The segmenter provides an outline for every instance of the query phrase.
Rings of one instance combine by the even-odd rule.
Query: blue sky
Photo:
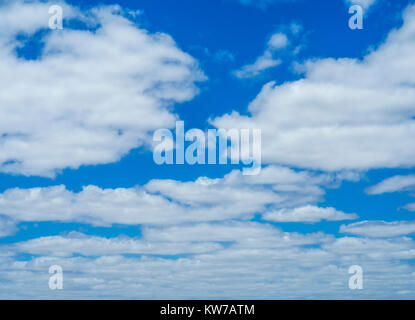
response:
[[[0,156],[0,298],[261,298],[265,299],[384,298],[414,298],[415,246],[414,237],[415,146],[413,141],[415,108],[415,61],[410,53],[415,46],[415,10],[410,1],[377,0],[373,1],[246,1],[230,0],[74,1],[58,2],[63,8],[64,30],[47,29],[49,1],[7,1],[0,6],[1,89]],[[158,165],[153,161],[152,133],[161,128],[172,129],[177,119],[185,121],[185,129],[234,128],[260,128],[262,132],[262,172],[257,176],[243,177],[240,165]],[[348,9],[354,2],[364,6],[363,30],[350,30]],[[48,289],[49,265],[61,265],[64,273],[64,290]],[[364,290],[349,290],[349,266],[363,266]],[[272,64],[258,69],[259,62]],[[272,45],[272,38],[283,41]]]

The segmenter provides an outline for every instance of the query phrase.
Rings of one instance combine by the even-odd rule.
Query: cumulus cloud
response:
[[[31,239],[0,246],[0,298],[56,298],[56,293],[48,289],[48,268],[55,263],[63,266],[65,287],[60,298],[193,298],[288,299],[413,298],[415,294],[415,242],[409,237],[415,230],[413,221],[366,221],[340,226],[340,232],[351,236],[336,236],[320,232],[307,234],[283,231],[271,224],[250,221],[258,214],[271,222],[314,222],[356,219],[358,215],[316,205],[324,198],[325,188],[337,188],[343,180],[356,181],[360,176],[355,170],[332,173],[296,170],[281,165],[268,165],[256,176],[244,176],[238,170],[217,179],[202,177],[193,181],[155,180],[134,188],[103,188],[88,185],[78,192],[69,191],[64,185],[29,189],[15,188],[0,193],[0,238],[12,234],[20,221],[79,222],[102,226],[115,224],[140,225],[140,237],[119,236],[111,238],[74,232]],[[6,89],[0,96],[0,102],[10,114],[0,122],[4,128],[0,142],[0,147],[14,152],[5,155],[0,170],[15,173],[51,175],[61,168],[112,161],[134,147],[145,144],[147,133],[157,126],[167,126],[176,118],[169,108],[174,103],[191,99],[197,92],[194,82],[203,78],[195,60],[181,51],[168,35],[149,33],[129,21],[120,7],[101,7],[92,9],[86,16],[70,5],[64,8],[70,17],[87,23],[89,28],[46,34],[41,55],[33,61],[15,55],[25,44],[24,38],[45,27],[47,16],[43,3],[9,2],[0,9],[5,25],[0,30],[1,72],[16,71],[1,83]],[[219,118],[215,122],[243,128],[261,128],[265,139],[263,154],[269,163],[285,163],[301,167],[335,170],[408,165],[414,164],[411,140],[414,94],[412,89],[415,79],[412,74],[415,25],[415,9],[409,9],[403,27],[392,33],[384,44],[360,61],[352,59],[322,59],[307,63],[305,79],[279,86],[268,83],[250,107],[251,117],[243,117],[235,113]],[[348,289],[348,268],[356,263],[364,269],[365,290],[355,292]],[[413,183],[399,177],[393,181],[372,187],[369,192],[386,192],[407,189]],[[291,43],[280,34],[270,38],[267,47],[280,50]],[[8,96],[20,83],[24,90],[22,95]],[[16,15],[30,22],[23,27],[14,22]],[[45,83],[57,86],[45,99]],[[32,75],[27,79],[17,81],[23,74]],[[31,153],[25,143],[35,146]]]
[[[114,238],[107,238],[95,236],[89,236],[75,231],[65,236],[51,236],[38,238],[5,246],[5,248],[14,251],[37,255],[60,256],[71,256],[75,254],[81,254],[85,256],[113,255],[124,254],[151,255],[149,256],[160,255],[199,254],[224,249],[223,241],[229,243],[234,247],[243,248],[282,248],[303,245],[324,243],[331,240],[331,236],[317,233],[305,235],[294,233],[285,233],[272,226],[258,223],[233,221],[216,223],[185,225],[166,228],[143,228],[143,238],[118,237]]]
[[[320,201],[324,195],[323,186],[336,188],[345,177],[327,174],[318,174],[302,171],[295,171],[284,167],[270,166],[256,176],[244,176],[240,171],[236,170],[219,179],[212,179],[204,177],[188,182],[172,180],[152,180],[147,185],[130,188],[103,189],[96,186],[86,186],[79,192],[72,192],[62,185],[49,187],[25,189],[17,188],[7,190],[0,195],[0,213],[17,221],[73,221],[100,225],[123,224],[130,225],[143,224],[166,225],[188,222],[221,221],[228,219],[250,219],[257,213],[263,212],[272,208],[276,209],[291,206],[297,206]]]
[[[80,235],[50,237],[50,244],[43,238],[19,243],[12,247],[2,246],[0,257],[0,278],[3,284],[0,297],[53,298],[56,294],[47,288],[48,275],[46,271],[51,265],[58,264],[63,267],[65,288],[61,293],[62,298],[178,298],[182,299],[197,298],[240,298],[329,299],[413,297],[415,267],[410,261],[415,258],[415,244],[411,238],[379,239],[367,239],[346,237],[337,239],[322,234],[299,235],[295,233],[283,233],[274,227],[247,222],[211,226],[207,224],[146,231],[143,236],[153,243],[174,241],[185,253],[191,241],[203,241],[207,244],[216,241],[222,242],[217,248],[209,252],[195,253],[177,258],[170,258],[147,255],[133,257],[114,253],[127,251],[141,252],[143,247],[137,246],[137,240],[105,239]],[[348,287],[349,274],[347,269],[354,264],[360,264],[364,271],[365,290],[351,291]],[[35,255],[27,260],[17,260],[16,256],[25,252]],[[96,257],[93,252],[107,252],[106,255]],[[235,243],[226,246],[223,242],[236,239]],[[31,290],[25,289],[24,283],[31,283]],[[81,251],[88,256],[70,255]],[[59,246],[66,255],[59,255]],[[133,246],[130,250],[127,242]],[[46,255],[37,256],[38,252]]]
[[[411,234],[415,233],[415,221],[396,221],[392,222],[378,221],[363,221],[347,225],[342,225],[340,228],[340,232],[343,233],[363,236],[376,238],[377,237],[394,237]]]
[[[271,221],[280,222],[301,222],[314,223],[318,222],[322,220],[332,221],[351,220],[359,218],[356,214],[347,214],[330,207],[326,208],[319,207],[308,205],[306,206],[290,209],[282,209],[275,211],[267,212],[263,215],[263,219]]]
[[[173,104],[192,99],[198,92],[195,82],[205,79],[196,60],[181,50],[169,35],[162,33],[151,33],[133,23],[127,13],[120,6],[100,6],[80,13],[78,9],[63,3],[65,22],[63,30],[47,30],[49,4],[37,1],[26,3],[18,1],[3,3],[0,7],[0,68],[2,75],[0,82],[2,88],[0,98],[0,171],[18,174],[52,176],[59,170],[65,168],[77,168],[82,165],[102,164],[117,161],[131,149],[142,146],[149,141],[149,134],[156,129],[173,126],[177,116],[169,110]],[[18,52],[32,41],[41,49],[37,57],[26,57]],[[71,21],[77,21],[76,28],[71,28]]]
[[[412,137],[415,133],[415,89],[415,75],[412,71],[415,67],[415,59],[413,53],[415,49],[415,7],[411,6],[404,12],[404,23],[400,28],[391,32],[383,44],[365,56],[362,60],[347,58],[338,58],[315,59],[304,64],[305,75],[302,79],[278,85],[274,82],[267,83],[253,102],[247,107],[251,115],[243,116],[236,112],[216,118],[212,122],[217,128],[260,128],[262,132],[262,161],[266,163],[279,163],[297,167],[318,169],[330,171],[345,169],[354,169],[389,168],[415,165],[415,141]]]

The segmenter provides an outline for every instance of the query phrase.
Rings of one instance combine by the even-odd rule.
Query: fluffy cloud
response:
[[[284,167],[270,166],[256,176],[243,176],[240,171],[234,171],[219,179],[200,178],[194,181],[184,182],[173,180],[153,180],[144,186],[132,188],[102,189],[96,186],[87,186],[77,193],[67,190],[64,185],[40,188],[23,189],[17,188],[7,190],[0,195],[0,213],[16,221],[73,221],[100,225],[123,224],[131,225],[140,224],[168,225],[186,222],[221,221],[228,219],[250,219],[257,213],[265,212],[271,208],[277,209],[289,206],[298,206],[319,201],[325,193],[321,186],[337,187],[342,179],[353,177],[339,175],[315,174],[303,171],[295,171]]]
[[[306,206],[300,207],[292,209],[283,209],[266,213],[263,215],[263,219],[271,221],[280,222],[304,222],[313,223],[318,222],[322,220],[332,221],[351,220],[359,218],[356,214],[347,214],[343,212],[337,210],[333,208],[325,208],[308,205]]]
[[[74,240],[74,236],[55,237],[31,240],[2,248],[0,256],[0,279],[3,283],[0,297],[55,298],[58,293],[61,298],[178,298],[182,299],[199,298],[279,298],[290,299],[299,298],[318,299],[327,298],[331,299],[413,297],[415,281],[415,269],[411,261],[415,256],[415,245],[412,239],[406,238],[387,239],[335,238],[322,235],[300,235],[293,233],[284,233],[274,228],[253,223],[213,225],[206,224],[147,231],[143,235],[148,241],[165,243],[172,241],[186,253],[192,241],[204,241],[207,245],[213,241],[222,242],[237,239],[236,243],[229,245],[221,244],[209,252],[195,253],[179,258],[164,258],[148,255],[138,257],[124,256],[114,252],[141,252],[144,248],[136,245],[139,240],[106,239],[84,236]],[[47,288],[49,267],[55,264],[62,266],[64,274],[64,290],[57,293]],[[353,291],[348,288],[349,273],[347,268],[356,264],[362,266],[364,273],[364,290]],[[26,252],[35,256],[25,260],[18,260],[15,255]],[[108,252],[103,256],[95,257],[94,252]],[[80,251],[89,256],[70,255]],[[31,283],[31,291],[26,289],[25,283]],[[45,254],[39,257],[36,253]],[[131,250],[127,244],[132,244]]]
[[[108,238],[77,233],[48,236],[0,246],[0,298],[195,298],[286,298],[330,299],[414,297],[415,277],[415,243],[409,236],[415,231],[413,222],[366,221],[341,226],[340,232],[354,236],[337,237],[319,232],[307,234],[283,231],[271,224],[248,221],[258,214],[269,221],[314,223],[323,220],[336,221],[358,218],[355,214],[315,206],[324,196],[324,188],[337,188],[343,180],[356,180],[360,176],[352,171],[329,173],[294,170],[283,166],[269,165],[256,176],[244,176],[236,170],[218,179],[202,177],[193,181],[155,180],[134,188],[103,189],[96,186],[86,186],[79,192],[70,191],[64,186],[7,190],[0,194],[0,237],[10,235],[20,221],[41,221],[80,222],[103,226],[114,224],[140,225],[141,236]],[[34,30],[42,29],[48,18],[44,3],[9,2],[1,8],[0,39],[9,39],[0,52],[5,58],[0,67],[3,72],[16,71],[1,84],[8,90],[0,97],[1,104],[9,97],[7,118],[0,120],[5,129],[0,147],[15,152],[5,156],[1,170],[15,173],[52,175],[56,169],[112,161],[132,148],[145,143],[147,134],[156,126],[168,126],[176,116],[166,109],[174,103],[190,99],[198,92],[193,82],[202,77],[195,61],[179,49],[169,36],[162,34],[150,34],[130,22],[120,7],[95,7],[86,16],[69,6],[63,8],[70,18],[81,20],[95,30],[68,30],[47,33],[41,57],[31,61],[16,57],[14,49],[25,45],[19,33],[31,38]],[[305,64],[306,76],[302,80],[280,86],[268,84],[250,107],[253,117],[242,117],[235,113],[215,120],[238,128],[261,127],[266,139],[264,155],[269,163],[278,162],[328,170],[352,169],[412,164],[413,148],[409,141],[412,130],[413,76],[410,71],[414,61],[411,54],[415,24],[410,22],[415,12],[409,10],[403,27],[391,34],[386,43],[361,61],[349,59],[324,59]],[[54,264],[62,265],[64,272],[64,290],[59,292],[48,290],[48,268]],[[356,292],[348,289],[349,267],[357,264],[364,269],[364,290]],[[408,188],[410,182],[397,179],[372,189],[379,193]],[[280,34],[270,39],[267,47],[277,50],[288,44]],[[24,89],[20,96],[7,95],[20,83]],[[39,148],[38,155],[27,151],[24,141]],[[28,19],[23,31],[16,21],[23,18]],[[46,99],[43,95],[52,83],[56,86]],[[14,103],[25,108],[13,110]],[[22,74],[32,75],[21,81]],[[78,46],[87,41],[91,46]]]
[[[60,256],[71,256],[75,254],[81,254],[85,256],[115,255],[120,254],[158,255],[198,254],[225,249],[223,243],[226,242],[236,248],[284,248],[302,245],[319,244],[330,241],[333,237],[318,233],[306,235],[294,233],[285,233],[269,225],[250,222],[234,222],[227,222],[204,224],[185,225],[166,228],[143,228],[143,238],[131,238],[127,237],[107,238],[86,235],[81,233],[73,232],[65,236],[52,236],[38,238],[6,246],[9,250],[37,255]]]
[[[248,109],[251,115],[243,116],[235,112],[215,119],[211,122],[218,128],[260,128],[262,132],[262,161],[268,163],[283,163],[291,166],[326,170],[357,169],[410,166],[415,165],[415,141],[413,137],[415,133],[415,89],[415,75],[412,71],[415,67],[415,58],[413,54],[415,47],[415,7],[411,6],[404,12],[404,23],[400,29],[392,31],[383,44],[360,60],[347,58],[337,59],[317,59],[304,64],[305,77],[300,80],[277,85],[273,82],[266,84]]]
[[[415,221],[396,221],[392,222],[378,221],[363,221],[347,225],[342,225],[340,228],[340,232],[343,233],[363,236],[368,237],[393,237],[412,234],[415,233]]]
[[[205,79],[194,58],[180,50],[172,38],[164,33],[151,34],[130,21],[127,13],[117,6],[100,6],[81,14],[76,8],[63,4],[65,21],[63,30],[47,30],[49,4],[35,1],[29,3],[17,2],[5,2],[0,7],[0,71],[2,75],[0,82],[2,88],[0,98],[0,171],[19,174],[52,176],[59,170],[65,168],[77,168],[82,165],[109,163],[119,159],[130,150],[146,143],[150,133],[156,129],[173,126],[177,116],[168,110],[175,103],[192,99],[198,92],[194,82]],[[35,59],[19,55],[33,38],[41,53]],[[71,21],[76,21],[77,29],[71,29]],[[37,48],[31,47],[33,53]]]

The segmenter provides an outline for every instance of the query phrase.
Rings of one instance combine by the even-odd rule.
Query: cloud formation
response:
[[[409,175],[405,176],[399,175],[398,176],[394,176],[386,179],[373,186],[369,187],[365,191],[366,193],[372,195],[379,195],[379,194],[395,192],[400,191],[407,190],[415,186],[415,175]]]
[[[347,225],[342,225],[340,229],[340,233],[350,234],[368,237],[376,238],[378,237],[383,238],[401,236],[405,235],[409,235],[415,233],[415,221],[396,221],[392,222],[378,221],[363,221]]]
[[[131,22],[132,17],[119,6],[107,6],[95,7],[81,14],[77,8],[64,4],[65,25],[63,30],[48,30],[48,2],[4,2],[0,7],[0,16],[4,17],[0,23],[0,64],[2,93],[0,97],[0,171],[15,174],[52,176],[59,170],[66,168],[77,168],[82,165],[102,164],[117,161],[130,150],[145,145],[149,140],[149,134],[156,129],[172,127],[177,117],[170,109],[173,104],[192,99],[198,92],[195,82],[205,79],[196,60],[181,50],[169,35],[162,33],[150,33]],[[31,57],[19,55],[33,38],[40,46],[38,56]]]
[[[412,71],[415,67],[415,59],[413,53],[415,49],[415,6],[410,6],[404,13],[402,27],[391,32],[384,43],[368,54],[361,60],[349,58],[335,58],[316,59],[303,64],[304,78],[278,85],[274,82],[268,82],[248,108],[250,115],[241,115],[236,111],[213,120],[211,124],[221,128],[262,128],[262,161],[266,163],[280,163],[296,167],[318,169],[328,171],[347,169],[366,170],[376,168],[410,167],[415,165],[415,141],[413,137],[415,133],[415,111],[413,107],[415,102],[415,75]]]
[[[275,67],[283,63],[283,58],[292,53],[285,51],[292,44],[288,38],[288,35],[294,39],[297,37],[302,27],[294,22],[293,24],[279,28],[281,29],[271,35],[268,40],[263,54],[256,59],[254,63],[245,65],[238,69],[233,71],[233,74],[238,78],[242,79],[255,77],[261,74],[267,70]],[[293,49],[294,54],[300,50],[298,47]]]
[[[413,298],[415,294],[415,244],[412,238],[415,228],[413,221],[363,221],[340,226],[339,233],[287,232],[285,222],[308,223],[299,227],[320,230],[318,223],[358,219],[357,215],[321,205],[326,188],[338,188],[343,180],[356,181],[361,176],[353,170],[414,165],[414,90],[415,8],[406,11],[404,26],[391,33],[386,42],[362,59],[317,59],[304,64],[304,79],[279,85],[268,83],[249,108],[251,116],[241,116],[235,112],[213,120],[222,127],[261,128],[265,139],[263,154],[269,164],[256,176],[244,176],[237,169],[218,179],[203,177],[189,181],[158,179],[133,188],[106,188],[90,185],[75,193],[63,185],[25,189],[17,187],[0,193],[0,237],[12,236],[22,222],[47,221],[81,223],[107,227],[117,224],[138,226],[137,236],[108,237],[77,232],[36,237],[0,245],[0,298],[56,298],[56,293],[47,288],[47,269],[54,264],[63,266],[65,287],[59,298],[193,298],[288,299]],[[0,8],[0,51],[2,58],[0,68],[7,76],[2,83],[7,92],[22,95],[0,95],[0,104],[7,111],[1,119],[0,151],[4,150],[0,171],[51,176],[62,168],[115,161],[131,149],[146,143],[148,133],[155,128],[168,126],[177,118],[171,108],[174,104],[191,99],[197,92],[196,81],[204,79],[196,60],[181,50],[167,34],[152,34],[133,23],[128,12],[117,6],[94,8],[86,13],[64,4],[67,17],[86,24],[81,28],[47,33],[40,38],[45,44],[39,55],[31,60],[19,55],[29,39],[40,36],[32,33],[44,29],[48,6],[43,3],[8,2]],[[266,70],[275,53],[293,44],[284,33],[278,32],[269,38],[262,61],[252,64],[250,72]],[[368,189],[369,195],[405,190],[413,186],[413,176],[396,176]],[[348,289],[349,267],[357,264],[363,267],[365,290],[357,292]],[[292,169],[280,163],[297,167],[323,169],[318,171]],[[27,24],[19,25],[19,19],[27,19]]]
[[[55,263],[63,267],[65,291],[60,292],[60,297],[71,298],[178,298],[182,299],[199,298],[285,298],[333,299],[410,297],[414,295],[415,270],[411,260],[415,258],[415,245],[412,239],[400,237],[385,239],[370,239],[354,237],[335,238],[324,234],[302,234],[282,232],[273,226],[249,222],[224,222],[217,224],[200,224],[188,226],[144,230],[143,239],[119,238],[107,239],[77,234],[41,238],[18,243],[12,246],[2,246],[0,257],[0,278],[4,285],[0,293],[0,297],[53,298],[57,294],[46,287],[48,274],[44,271]],[[348,288],[348,267],[357,264],[361,265],[364,271],[365,290],[353,291]],[[159,257],[157,253],[173,254],[178,251],[191,254],[179,257]],[[23,252],[32,256],[30,260],[20,260],[16,257]],[[123,252],[144,253],[136,256],[121,254]],[[22,284],[31,281],[30,292]],[[154,254],[150,254],[146,244],[154,248]],[[175,243],[173,251],[168,243]],[[199,252],[200,247],[207,251]]]
[[[270,221],[281,222],[302,222],[313,223],[318,222],[322,220],[332,221],[351,220],[359,218],[356,214],[347,214],[330,207],[326,208],[319,207],[308,205],[307,206],[299,207],[291,209],[282,209],[272,212],[268,212],[263,215],[263,219]]]
[[[320,201],[324,195],[323,186],[337,187],[343,179],[352,177],[339,175],[315,174],[303,171],[295,171],[284,167],[270,166],[256,176],[244,176],[241,171],[234,171],[219,179],[213,179],[202,177],[194,181],[184,182],[173,180],[152,180],[147,185],[130,188],[103,189],[96,186],[87,186],[77,193],[70,191],[63,185],[40,188],[23,189],[19,188],[10,189],[0,194],[0,214],[16,222],[27,221],[53,221],[66,222],[73,221],[95,225],[104,226],[115,224],[136,225],[140,224],[159,225],[168,225],[189,222],[221,221],[229,219],[252,219],[256,213],[262,213],[268,210],[303,205]]]

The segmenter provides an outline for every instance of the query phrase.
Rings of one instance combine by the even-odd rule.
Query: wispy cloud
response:
[[[263,72],[267,70],[275,67],[279,65],[283,62],[281,58],[283,50],[287,48],[291,44],[286,33],[278,31],[270,36],[265,49],[264,53],[256,59],[254,63],[246,65],[233,72],[236,77],[241,78],[251,78],[257,76]],[[292,24],[289,29],[294,36],[301,30],[300,26],[296,24]]]
[[[372,237],[377,238],[377,237],[386,238],[415,234],[415,221],[396,221],[392,222],[378,221],[363,221],[347,225],[341,225],[340,232],[344,233],[351,234],[368,237]]]
[[[415,175],[405,175],[407,176],[397,175],[399,176],[394,176],[386,179],[373,186],[369,187],[365,190],[366,193],[372,195],[377,195],[385,193],[389,193],[407,190],[411,188],[415,187]]]

